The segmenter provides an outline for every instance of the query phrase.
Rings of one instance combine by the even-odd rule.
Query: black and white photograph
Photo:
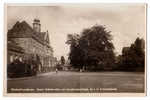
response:
[[[5,60],[4,77],[5,77],[4,84],[5,95],[18,94],[39,94],[43,93],[52,94],[57,94],[58,97],[60,93],[70,94],[98,94],[99,97],[103,94],[126,94],[127,96],[131,94],[136,94],[135,96],[146,96],[146,20],[146,4],[142,3],[102,3],[96,4],[32,4],[5,4],[5,53]]]

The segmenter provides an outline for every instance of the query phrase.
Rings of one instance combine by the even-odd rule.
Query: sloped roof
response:
[[[13,29],[8,30],[8,38],[34,38],[34,39],[42,44],[45,44],[46,40],[45,42],[45,38],[46,32],[42,32],[38,33],[34,31],[30,25],[25,21],[19,22],[18,20],[16,23],[12,28]]]
[[[49,45],[49,35],[47,31],[47,34],[45,36],[45,40]]]
[[[34,32],[32,28],[31,29],[30,25],[27,25],[29,24],[24,21],[22,22],[17,21],[16,24],[11,28],[13,29],[8,30],[8,37],[17,38],[21,37],[28,38],[26,37],[31,37]]]
[[[44,40],[42,41],[46,40],[44,39],[46,34],[46,33],[47,32],[41,32],[41,34],[39,34],[39,37]]]

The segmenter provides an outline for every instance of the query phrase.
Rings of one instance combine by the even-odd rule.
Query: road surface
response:
[[[19,79],[12,79],[7,81],[7,85],[8,87],[7,89],[9,93],[13,93],[12,92],[16,93],[21,92],[25,93],[25,92],[29,93],[38,92],[42,93],[45,92],[120,92],[131,92],[140,93],[144,92],[144,73],[134,72],[62,72],[59,71],[58,73],[52,72],[37,76]]]

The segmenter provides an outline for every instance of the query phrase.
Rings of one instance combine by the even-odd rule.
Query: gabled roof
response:
[[[48,32],[42,32],[38,33],[34,31],[30,25],[25,21],[21,22],[17,21],[16,24],[11,28],[13,29],[8,30],[8,38],[32,38],[41,43],[41,44],[45,44],[45,43],[49,45],[49,37],[47,33]],[[46,36],[46,40],[45,38]]]
[[[24,21],[22,22],[17,21],[16,24],[11,28],[13,29],[8,30],[8,37],[15,37],[13,38],[17,37],[15,38],[19,37],[17,38],[21,37],[25,37],[23,38],[27,37],[31,37],[31,35],[32,35],[34,31],[33,30],[30,26],[31,25],[27,25],[29,24]]]
[[[49,35],[48,30],[45,34],[45,37],[44,38],[47,44],[48,43],[49,45]]]
[[[46,32],[41,32],[41,34],[39,35],[43,40],[44,42],[45,40]]]

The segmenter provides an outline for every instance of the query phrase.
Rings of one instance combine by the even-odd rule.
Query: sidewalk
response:
[[[46,76],[50,75],[56,72],[48,72],[46,73],[39,73],[35,76],[24,77],[14,78],[7,78],[8,82],[10,80],[25,80],[35,78]]]

